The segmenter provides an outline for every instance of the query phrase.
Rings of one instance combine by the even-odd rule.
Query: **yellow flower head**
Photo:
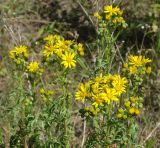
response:
[[[29,63],[29,64],[27,68],[30,73],[38,73],[42,72],[42,69],[40,69],[39,64],[38,62],[33,62]]]
[[[129,110],[129,112],[130,114],[134,114],[135,112],[135,108],[131,107]]]
[[[115,89],[110,88],[106,88],[106,89],[105,93],[100,94],[103,96],[103,97],[106,103],[110,104],[111,101],[116,101],[120,100],[117,98],[117,94],[115,90]]]
[[[106,13],[112,15],[117,15],[117,10],[113,7],[111,6],[113,5],[107,5],[109,6],[104,6],[104,13]]]
[[[140,110],[136,108],[135,111],[135,115],[138,115],[136,116],[140,115]]]
[[[126,84],[128,81],[125,77],[121,78],[120,75],[115,75],[113,80],[112,83],[113,87],[116,91],[116,92],[119,96],[124,92],[126,92],[125,88],[126,86]]]
[[[151,60],[140,55],[141,56],[135,56],[132,55],[128,56],[130,66],[131,65],[133,65],[139,67],[145,65],[147,63],[149,63],[153,60]]]
[[[53,55],[53,53],[55,49],[55,47],[53,46],[45,46],[44,49],[43,53],[44,57],[48,58],[49,56]]]
[[[65,67],[66,68],[71,68],[76,66],[76,62],[75,59],[74,61],[75,53],[71,53],[65,52],[67,53],[63,54],[61,58],[62,60],[61,65],[62,63]]]
[[[84,56],[84,49],[83,44],[79,43],[77,46],[77,49],[80,55],[83,56]]]
[[[98,12],[94,12],[93,16],[100,20],[102,18]]]
[[[149,74],[152,72],[152,68],[150,66],[146,68],[146,73]]]
[[[28,57],[28,53],[27,48],[26,46],[21,45],[19,46],[18,46],[13,49],[9,51],[9,57],[15,61],[13,62],[17,62],[15,63],[20,64],[26,60],[24,59]]]
[[[75,94],[75,100],[81,100],[84,104],[85,98],[89,96],[88,91],[88,90],[90,86],[88,83],[82,84],[84,83],[80,83],[78,89]]]
[[[124,102],[124,104],[126,107],[130,107],[131,102],[127,100]]]
[[[129,68],[130,74],[136,74],[138,69],[137,68],[136,66],[130,66]]]

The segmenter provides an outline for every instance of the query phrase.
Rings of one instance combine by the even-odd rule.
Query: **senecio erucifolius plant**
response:
[[[9,50],[9,56],[11,60],[15,63],[14,76],[17,80],[19,84],[17,90],[14,100],[18,109],[18,112],[13,109],[12,111],[13,115],[17,114],[17,119],[14,115],[14,117],[17,122],[13,127],[18,127],[12,129],[15,131],[10,145],[18,147],[25,146],[27,142],[34,140],[34,145],[37,147],[70,147],[71,139],[73,136],[73,129],[71,123],[72,103],[73,99],[72,95],[70,91],[70,86],[73,80],[70,76],[78,63],[78,59],[84,56],[84,49],[82,44],[78,43],[73,40],[65,40],[62,36],[54,34],[55,35],[49,35],[43,39],[42,49],[40,53],[34,54],[31,52],[30,48],[24,45],[15,46],[13,49]],[[51,78],[48,77],[50,71],[53,74]],[[41,139],[44,135],[46,138],[42,140]]]
[[[67,40],[63,37],[54,33],[44,37],[36,46],[18,45],[9,50],[9,57],[12,62],[13,66],[11,71],[14,83],[14,89],[8,94],[11,104],[5,112],[5,116],[0,123],[4,122],[8,124],[10,136],[10,147],[25,147],[63,148],[78,147],[95,148],[132,147],[137,146],[138,142],[137,136],[138,132],[138,127],[137,120],[143,113],[143,102],[144,98],[142,86],[146,77],[150,74],[152,70],[150,65],[151,59],[141,55],[127,54],[126,60],[122,60],[121,67],[117,67],[114,60],[116,56],[120,55],[120,50],[117,55],[117,51],[116,41],[121,29],[125,29],[127,25],[123,16],[123,11],[117,6],[108,5],[104,7],[101,13],[95,12],[94,15],[97,21],[96,32],[97,37],[93,43],[83,45],[75,40]],[[84,60],[89,56],[91,57],[96,54],[94,62]],[[76,122],[79,121],[80,126],[77,132]],[[74,144],[76,138],[78,142]],[[33,50],[38,47],[39,50]]]

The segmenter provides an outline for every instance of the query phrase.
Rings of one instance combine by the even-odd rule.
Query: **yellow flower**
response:
[[[46,41],[46,43],[49,47],[50,46],[57,42],[61,40],[61,37],[58,35],[48,35],[48,36],[44,38],[44,41]]]
[[[76,48],[77,48],[78,51],[81,56],[84,56],[84,49],[83,44],[79,43]]]
[[[124,63],[123,66],[123,67],[127,69],[128,67],[128,63]]]
[[[109,6],[104,6],[104,13],[109,13],[111,15],[117,15],[117,10],[116,9],[111,6],[113,5],[107,5]]]
[[[130,103],[131,105],[130,101],[126,100],[124,104],[126,107],[130,107]]]
[[[24,59],[28,57],[28,53],[27,48],[26,46],[21,45],[19,46],[18,46],[13,49],[9,51],[9,56],[12,60],[13,59],[14,62],[18,64],[20,64],[26,60]]]
[[[136,74],[137,72],[137,67],[135,66],[130,66],[129,68],[130,74]]]
[[[41,94],[45,94],[45,92],[44,88],[41,88],[40,91]]]
[[[109,14],[108,13],[105,17],[105,18],[107,21],[111,19],[112,16]]]
[[[84,103],[86,97],[88,97],[89,93],[88,95],[89,84],[88,83],[82,84],[84,83],[80,83],[78,87],[78,89],[75,94],[75,100],[80,100]]]
[[[75,54],[76,53],[69,53],[65,52],[67,53],[63,54],[61,58],[62,58],[62,60],[61,65],[62,63],[65,67],[66,68],[71,68],[76,66],[76,61],[74,60]]]
[[[118,112],[123,113],[124,111],[124,109],[120,108],[119,107]]]
[[[115,75],[114,77],[114,81],[113,79],[112,84],[114,88],[115,89],[118,96],[119,96],[124,92],[126,92],[125,87],[127,86],[125,84],[128,82],[126,78],[125,77],[121,78],[120,75]]]
[[[152,68],[150,66],[146,68],[146,73],[149,74],[152,72]]]
[[[120,8],[116,7],[115,6],[114,10],[117,14],[121,16],[123,13],[123,12]]]
[[[29,67],[27,67],[29,72],[34,73],[38,72],[40,68],[39,67],[39,63],[37,62],[32,62],[27,66]]]
[[[48,45],[52,45],[53,43],[54,36],[53,35],[49,35],[43,39],[45,40],[43,41],[46,41]]]
[[[94,12],[93,16],[94,14],[94,18],[95,17],[100,20],[102,18],[99,14],[98,12]]]
[[[139,109],[135,109],[135,114],[137,115],[141,114],[140,113]]]
[[[43,52],[44,57],[48,58],[49,56],[53,55],[53,52],[55,48],[54,46],[47,46],[43,47],[45,48]]]
[[[102,106],[103,106],[104,100],[100,93],[96,93],[98,94],[93,95],[95,94],[92,94],[92,99],[93,97],[94,103],[91,105],[95,106],[96,109],[99,105]]]
[[[135,112],[135,108],[131,107],[129,110],[129,112],[130,114],[134,114]]]
[[[145,64],[150,62],[153,61],[149,59],[142,56],[136,56],[130,55],[129,57],[128,55],[129,63],[129,64],[139,67],[145,65]]]
[[[99,76],[96,76],[95,80],[94,81],[95,83],[99,83],[98,84],[103,82],[103,77],[101,72]]]
[[[103,98],[106,103],[110,104],[111,101],[118,101],[119,100],[116,95],[117,94],[115,90],[116,89],[106,88],[105,93],[101,93],[101,94]]]
[[[28,54],[27,47],[22,45],[21,46],[15,47],[16,56],[17,55],[23,54],[25,56],[23,57],[28,57]]]

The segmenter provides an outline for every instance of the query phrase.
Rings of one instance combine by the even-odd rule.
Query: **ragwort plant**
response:
[[[93,70],[92,78],[84,82],[80,83],[75,94],[75,99],[82,102],[83,108],[79,110],[81,115],[87,123],[88,127],[91,127],[87,133],[86,141],[84,144],[85,147],[125,147],[138,146],[138,141],[137,137],[138,133],[138,126],[136,120],[143,110],[143,94],[142,85],[146,75],[151,73],[151,67],[147,64],[151,62],[151,60],[140,55],[140,56],[129,55],[126,62],[123,67],[120,73],[113,73],[111,68],[112,66],[112,61],[116,52],[115,44],[118,36],[117,29],[122,28],[126,29],[127,25],[122,16],[123,12],[120,8],[111,6],[104,6],[103,12],[100,15],[97,11],[94,14],[98,21],[97,34],[96,48],[98,53]]]
[[[91,70],[90,79],[80,82],[74,96],[71,88],[74,83],[72,78],[78,64],[82,66],[85,65],[84,60],[81,59],[84,55],[84,48],[81,43],[77,43],[73,40],[65,40],[62,36],[54,34],[45,37],[43,43],[41,53],[36,54],[31,52],[30,48],[24,45],[20,45],[15,47],[9,51],[9,57],[14,62],[13,77],[17,85],[9,95],[9,99],[13,102],[14,105],[8,107],[2,122],[8,123],[10,132],[11,133],[9,142],[11,147],[69,147],[73,146],[72,141],[74,137],[74,130],[72,126],[72,118],[74,114],[73,103],[74,100],[82,102],[82,107],[79,112],[81,116],[87,124],[87,131],[84,129],[81,147],[129,147],[137,144],[137,139],[138,127],[136,119],[143,111],[143,90],[139,89],[141,88],[146,75],[151,73],[151,67],[147,65],[151,62],[151,60],[142,56],[129,55],[120,73],[116,73],[112,72],[112,64],[116,50],[115,45],[118,34],[115,33],[117,28],[126,28],[127,24],[122,16],[123,12],[120,8],[111,6],[104,6],[102,14],[94,13],[94,16],[97,18],[98,22],[96,46],[97,52],[97,57],[93,67],[91,65]]]
[[[58,35],[50,35],[44,38],[44,43],[43,50],[40,57],[38,60],[34,60],[38,54],[34,56],[29,53],[29,48],[23,45],[17,46],[13,49],[9,51],[9,56],[15,65],[14,77],[18,79],[18,86],[14,92],[14,96],[10,98],[15,100],[15,106],[8,112],[5,114],[12,114],[15,118],[16,122],[11,123],[11,130],[15,131],[11,134],[10,146],[22,147],[22,146],[26,147],[26,145],[40,147],[70,147],[71,139],[73,136],[73,130],[71,125],[71,121],[72,105],[73,97],[70,91],[70,86],[72,82],[71,76],[72,70],[77,66],[77,61],[80,57],[84,55],[84,50],[83,45],[72,40],[66,40],[62,37]],[[54,73],[52,81],[47,82],[47,77],[48,71],[53,71]]]

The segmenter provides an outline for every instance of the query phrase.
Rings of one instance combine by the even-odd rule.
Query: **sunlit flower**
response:
[[[39,67],[39,63],[35,61],[36,62],[30,62],[27,68],[30,73],[41,73],[42,71],[43,70]]]
[[[117,15],[117,10],[113,7],[111,6],[113,5],[107,5],[109,6],[104,6],[104,13],[109,13],[110,15],[114,15],[112,14]]]
[[[101,19],[102,18],[98,12],[94,12],[93,16],[94,14],[94,18],[95,16],[97,19]]]
[[[22,45],[21,45],[19,46],[18,46],[13,49],[9,51],[9,56],[12,60],[13,59],[14,62],[18,64],[19,64],[23,63],[28,56],[28,54],[27,47]]]
[[[75,99],[78,100],[82,101],[84,103],[86,97],[90,96],[89,95],[88,93],[89,85],[88,83],[82,84],[84,83],[80,83],[78,87],[78,89],[75,94]]]
[[[71,53],[65,52],[67,53],[63,54],[61,58],[62,58],[62,60],[61,65],[62,63],[65,67],[66,68],[71,68],[76,66],[76,61],[74,60],[75,54],[76,53]]]
[[[152,68],[150,66],[146,68],[146,73],[149,74],[152,72]]]
[[[139,67],[145,65],[147,63],[149,63],[153,60],[151,60],[140,55],[141,56],[136,56],[130,55],[129,57],[128,55],[129,63],[129,64]]]
[[[125,84],[128,82],[126,78],[122,78],[118,75],[115,75],[114,77],[114,81],[113,79],[112,84],[114,88],[116,91],[116,92],[119,96],[124,92],[126,92],[125,87],[127,86]]]

